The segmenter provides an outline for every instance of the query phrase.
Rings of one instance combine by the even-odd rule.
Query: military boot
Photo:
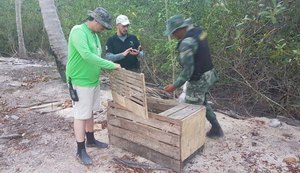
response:
[[[223,137],[224,135],[224,133],[217,119],[214,120],[210,122],[212,126],[210,130],[206,133],[206,136],[210,138],[216,138]]]

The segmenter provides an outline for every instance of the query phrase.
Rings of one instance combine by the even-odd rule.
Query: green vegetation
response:
[[[56,4],[66,38],[73,25],[81,23],[86,17],[87,11],[91,10],[100,5],[109,10],[114,18],[121,13],[128,16],[132,23],[130,31],[138,36],[146,53],[146,60],[151,69],[164,85],[172,81],[172,65],[176,66],[175,73],[181,69],[172,58],[174,53],[175,41],[170,41],[161,34],[165,28],[165,22],[167,18],[175,14],[181,14],[187,17],[191,17],[196,24],[202,26],[208,33],[211,50],[216,68],[219,72],[221,79],[214,91],[213,96],[219,106],[226,107],[251,115],[272,116],[281,115],[290,116],[300,119],[300,10],[300,1],[294,0],[285,1],[271,0],[252,0],[248,1],[226,0],[207,0],[203,1],[195,0],[117,0],[113,1],[95,0],[68,0],[60,1],[56,0]],[[48,52],[49,46],[46,33],[43,27],[38,1],[33,0],[23,1],[22,16],[24,38],[27,50],[32,53],[43,52]],[[17,38],[15,21],[14,0],[5,0],[0,7],[0,55],[5,56],[14,55],[17,45]],[[112,30],[101,34],[103,47],[107,38],[116,31]]]

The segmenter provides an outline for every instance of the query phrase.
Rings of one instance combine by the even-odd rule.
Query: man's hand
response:
[[[121,69],[121,65],[116,63],[115,64],[115,70],[120,70]]]
[[[167,92],[172,92],[176,90],[176,86],[175,88],[172,84],[168,84],[170,85],[165,86],[164,90]]]
[[[130,53],[131,55],[131,51],[134,49],[131,48],[129,48],[122,53],[124,57],[128,55]]]
[[[139,50],[135,49],[131,49],[130,54],[134,56],[136,56],[140,53]]]

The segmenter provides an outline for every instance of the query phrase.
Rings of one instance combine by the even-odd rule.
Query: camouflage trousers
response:
[[[187,84],[187,88],[186,93],[185,102],[190,104],[203,105],[206,107],[206,117],[209,122],[216,120],[216,116],[212,108],[208,103],[207,105],[207,101],[206,94],[207,96],[209,90],[219,78],[214,68],[212,70],[205,72],[198,81],[188,81]]]

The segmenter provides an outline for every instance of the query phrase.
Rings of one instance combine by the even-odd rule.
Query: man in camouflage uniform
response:
[[[165,88],[165,91],[172,92],[183,85],[187,81],[187,89],[186,93],[185,102],[191,104],[204,105],[206,108],[206,116],[207,120],[211,123],[212,127],[209,132],[207,132],[206,136],[211,138],[216,137],[220,137],[224,136],[222,129],[219,124],[215,114],[213,111],[211,106],[207,103],[206,94],[208,93],[209,89],[218,79],[218,77],[212,63],[210,54],[208,46],[208,42],[206,37],[207,33],[202,31],[202,29],[198,27],[194,27],[192,24],[191,19],[184,19],[181,15],[176,15],[168,19],[166,23],[166,30],[164,33],[165,36],[172,36],[179,40],[176,50],[180,52],[180,57],[179,61],[183,69],[174,84],[167,85]]]

